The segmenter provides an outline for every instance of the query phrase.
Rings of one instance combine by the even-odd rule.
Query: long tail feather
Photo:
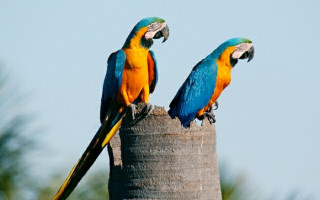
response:
[[[125,115],[125,109],[120,109],[123,111],[119,112],[119,109],[109,109],[111,110],[102,124],[96,134],[83,154],[75,166],[74,166],[69,175],[57,193],[53,198],[53,200],[63,200],[67,198],[77,185],[82,178],[86,173],[95,161],[102,151],[103,149],[109,142],[119,128],[122,122],[122,120]]]

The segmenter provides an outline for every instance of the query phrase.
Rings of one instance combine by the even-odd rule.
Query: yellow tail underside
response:
[[[102,144],[102,148],[103,148],[108,144],[119,128],[122,122],[123,118],[121,118],[113,127],[107,135]],[[103,131],[104,127],[103,126],[101,131]]]

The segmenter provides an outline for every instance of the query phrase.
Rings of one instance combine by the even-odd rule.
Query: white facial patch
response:
[[[250,49],[253,45],[252,43],[243,43],[238,45],[234,47],[237,49],[232,53],[232,58],[237,59],[239,59],[242,55],[244,53]]]
[[[160,31],[166,26],[166,22],[161,23],[157,22],[156,22],[154,23],[153,23],[148,26],[147,25],[148,30],[145,35],[145,38],[148,39],[152,39],[158,31]]]

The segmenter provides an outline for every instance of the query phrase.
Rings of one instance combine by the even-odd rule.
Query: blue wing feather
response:
[[[217,72],[217,65],[215,59],[207,57],[196,65],[184,83],[180,88],[171,103],[169,113],[172,118],[177,116],[180,120],[184,127],[188,127],[190,123],[194,118],[200,109],[201,110],[204,106],[208,105],[210,99],[214,91],[215,86],[216,82]]]
[[[116,95],[120,88],[124,66],[126,60],[126,56],[123,50],[118,50],[118,51],[111,54],[108,59],[108,63],[107,70],[103,86],[103,90],[102,94],[100,112],[100,118],[101,122],[103,121],[106,115],[111,104],[112,98]]]

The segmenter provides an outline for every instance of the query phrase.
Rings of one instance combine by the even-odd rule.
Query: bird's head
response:
[[[163,41],[164,42],[168,39],[169,35],[169,29],[166,23],[163,19],[156,17],[148,17],[150,18],[145,18],[138,22],[129,35],[123,47],[125,48],[134,47],[142,47],[149,48],[151,47],[153,43],[153,39],[158,39],[162,37],[164,38]]]
[[[220,45],[215,51],[215,54],[221,59],[225,61],[229,61],[233,68],[238,61],[238,59],[248,59],[248,63],[254,56],[254,48],[252,43],[249,39],[243,38],[233,38],[229,40]]]

